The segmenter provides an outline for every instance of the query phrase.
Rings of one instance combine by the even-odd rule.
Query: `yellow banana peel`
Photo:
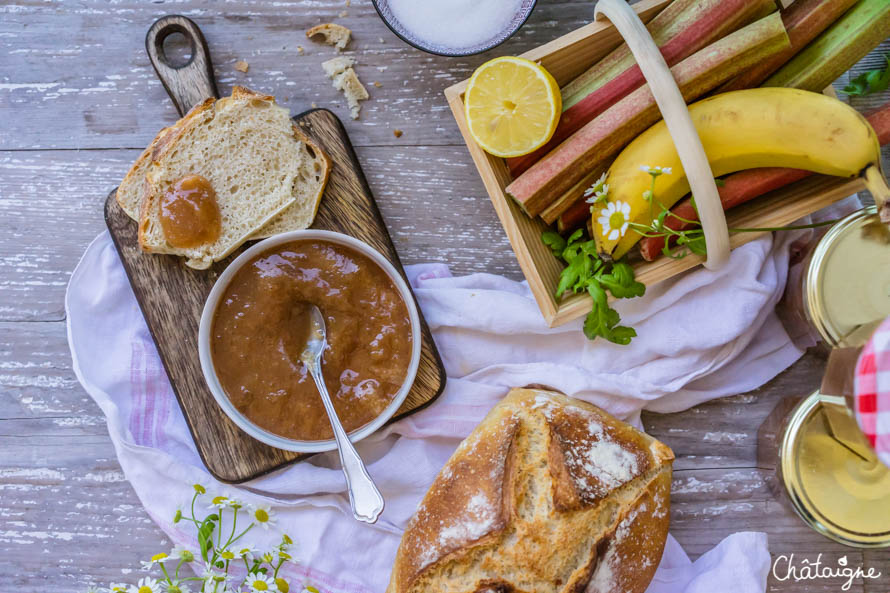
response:
[[[725,93],[691,104],[689,110],[715,176],[721,176],[738,170],[761,167],[789,167],[842,177],[864,175],[868,167],[880,167],[880,147],[876,134],[865,118],[854,109],[837,99],[813,92],[787,88],[760,88]],[[641,134],[622,151],[609,169],[607,180],[609,190],[607,202],[597,204],[592,211],[592,227],[599,252],[619,259],[643,236],[621,220],[648,226],[661,209],[651,206],[644,195],[651,187],[652,179],[641,167],[668,167],[672,173],[657,176],[653,196],[668,209],[691,190],[666,124],[662,121]],[[873,169],[868,178],[875,179]]]

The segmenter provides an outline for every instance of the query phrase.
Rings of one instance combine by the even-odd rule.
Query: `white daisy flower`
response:
[[[126,584],[120,583],[111,583],[108,588],[109,593],[127,593],[128,587]]]
[[[219,583],[226,584],[232,577],[224,572],[210,565],[205,566],[205,567],[201,577],[206,583]]]
[[[609,186],[605,182],[607,178],[607,172],[604,172],[593,184],[584,191],[583,197],[587,198],[587,203],[593,204],[605,199],[608,194]]]
[[[624,236],[627,230],[630,216],[630,205],[626,202],[619,201],[610,203],[600,211],[600,215],[597,221],[602,228],[601,234],[609,240],[614,241]]]
[[[144,577],[137,582],[137,585],[130,587],[129,593],[161,593],[160,585],[157,580],[149,577]]]
[[[161,585],[162,591],[165,593],[191,593],[190,589],[188,588],[187,584],[181,581],[176,581],[171,584],[166,582],[162,582]]]
[[[261,505],[252,505],[249,509],[250,514],[253,521],[265,529],[269,529],[269,527],[275,524],[276,520],[275,512],[271,508],[269,505],[259,504]]]
[[[232,506],[233,500],[225,496],[219,495],[212,498],[208,508],[212,510],[217,509],[221,510]]]
[[[292,561],[291,555],[286,551],[280,548],[275,548],[263,554],[262,561],[276,567],[280,560],[287,561]]]
[[[168,560],[168,556],[166,553],[161,552],[152,556],[150,560],[142,562],[142,570],[149,570],[156,564],[161,564]]]
[[[641,165],[640,170],[646,173],[656,177],[663,174],[667,174],[668,175],[672,173],[672,167],[651,167],[647,165]]]
[[[191,562],[195,560],[195,555],[192,551],[185,547],[178,544],[172,548],[169,554],[170,557],[174,559],[179,560],[186,562]]]
[[[249,573],[244,583],[249,588],[251,592],[257,593],[272,592],[277,592],[278,588],[274,578],[265,575],[261,573]]]
[[[250,545],[245,547],[239,548],[236,553],[241,558],[245,558],[251,562],[259,555],[259,552],[255,546]]]

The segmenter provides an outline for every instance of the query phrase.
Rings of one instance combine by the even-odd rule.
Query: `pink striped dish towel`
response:
[[[310,583],[325,593],[384,593],[401,532],[431,482],[454,449],[510,387],[543,383],[638,424],[641,409],[672,413],[715,398],[749,391],[768,381],[800,356],[773,311],[784,289],[788,265],[788,245],[794,235],[763,237],[733,251],[729,265],[719,271],[697,270],[650,289],[645,297],[617,303],[624,323],[635,327],[640,335],[626,348],[584,338],[578,321],[552,330],[546,326],[526,284],[483,273],[453,278],[444,264],[411,265],[407,272],[438,345],[449,377],[445,391],[433,405],[374,434],[358,446],[388,504],[378,524],[370,527],[352,520],[335,454],[324,454],[239,486],[216,484],[203,466],[166,377],[109,235],[104,232],[90,245],[71,279],[66,300],[69,342],[78,379],[104,412],[121,466],[150,515],[174,542],[194,546],[193,534],[170,522],[177,506],[189,499],[195,482],[252,503],[272,505],[280,528],[293,537],[299,563],[286,569],[291,582]],[[650,593],[764,592],[770,562],[765,533],[732,534],[693,563],[671,538]],[[260,532],[258,546],[277,536]]]

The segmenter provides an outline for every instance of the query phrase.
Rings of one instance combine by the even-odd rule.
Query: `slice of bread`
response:
[[[369,99],[369,94],[358,78],[353,68],[355,61],[350,57],[337,57],[322,63],[322,67],[336,89],[343,92],[347,99],[352,119],[358,119],[361,110],[360,101]]]
[[[351,30],[341,25],[330,23],[315,26],[306,31],[307,38],[312,39],[316,36],[321,36],[324,43],[333,46],[339,51],[345,49],[351,39]]]
[[[166,127],[161,129],[157,135],[134,163],[119,186],[116,192],[116,200],[127,215],[138,222],[144,189],[145,175],[148,170],[152,160],[152,155],[156,147],[165,135],[171,131],[172,127]]]
[[[287,110],[276,105],[273,97],[259,94],[242,87],[234,87],[232,96],[217,101],[210,99],[192,109],[175,127],[158,139],[152,150],[152,161],[146,173],[139,219],[139,244],[146,252],[175,254],[186,257],[188,266],[201,270],[226,256],[252,236],[265,236],[262,229],[273,221],[272,232],[305,228],[311,223],[330,170],[330,164],[323,152],[296,129]],[[162,196],[178,180],[187,175],[200,175],[209,181],[215,192],[222,223],[221,234],[215,242],[193,248],[175,248],[167,243],[160,221],[159,206]],[[284,211],[294,206],[294,213]]]
[[[301,133],[295,124],[293,130],[294,136],[301,139],[302,145],[298,148],[301,158],[297,176],[294,180],[293,188],[296,201],[290,206],[255,233],[251,238],[258,239],[289,231],[306,229],[311,225],[315,217],[332,167],[328,158],[319,147]]]

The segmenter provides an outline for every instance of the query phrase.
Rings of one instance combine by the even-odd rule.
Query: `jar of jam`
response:
[[[890,547],[890,470],[878,460],[855,421],[850,405],[856,356],[873,331],[890,313],[890,230],[880,222],[873,205],[853,213],[832,226],[805,257],[799,283],[789,287],[786,297],[785,327],[790,316],[803,320],[822,348],[830,350],[829,363],[821,389],[805,397],[785,419],[778,440],[779,459],[778,472],[795,511],[811,528],[836,541],[854,547]]]

